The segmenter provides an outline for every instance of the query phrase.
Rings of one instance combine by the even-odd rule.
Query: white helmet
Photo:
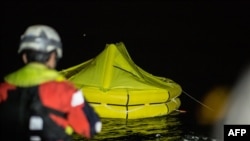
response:
[[[21,40],[20,45],[18,51],[18,53],[21,53],[23,50],[28,49],[32,49],[38,51],[45,52],[49,52],[53,50],[56,50],[57,54],[57,57],[60,58],[62,57],[62,45],[60,37],[56,30],[49,26],[45,25],[31,25],[33,26],[29,26],[21,37]]]

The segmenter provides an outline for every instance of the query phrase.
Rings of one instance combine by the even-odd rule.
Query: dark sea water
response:
[[[198,125],[194,122],[194,118],[186,113],[177,113],[177,112],[166,116],[160,117],[149,118],[141,119],[132,119],[128,120],[122,119],[102,119],[103,124],[103,128],[101,133],[95,136],[91,141],[216,141],[216,139],[209,136],[211,132],[211,127],[207,127]],[[83,141],[87,140],[75,135],[74,134],[74,141]]]

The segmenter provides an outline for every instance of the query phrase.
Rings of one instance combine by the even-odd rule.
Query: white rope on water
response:
[[[192,96],[188,94],[188,93],[183,90],[183,93],[189,97],[193,100],[200,104],[204,107],[210,110],[210,111],[214,111],[215,110],[211,108],[198,100]]]

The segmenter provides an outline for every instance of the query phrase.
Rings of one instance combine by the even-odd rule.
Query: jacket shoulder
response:
[[[70,104],[71,102],[72,96],[76,91],[77,93],[78,89],[74,87],[75,86],[71,83],[67,81],[49,81],[51,82],[47,82],[40,85],[39,88],[40,96],[43,104],[48,105],[46,106],[51,105],[48,107],[57,107],[56,109],[60,108],[57,106],[62,104],[66,106]],[[59,104],[60,102],[61,104]]]

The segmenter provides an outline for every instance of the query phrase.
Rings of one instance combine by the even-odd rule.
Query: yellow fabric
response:
[[[53,69],[50,69],[43,64],[34,62],[28,64],[16,71],[8,75],[4,78],[6,82],[7,82],[14,85],[22,87],[27,87],[41,84],[42,83],[53,80],[60,81],[65,80],[64,76],[62,75],[57,71]]]
[[[178,90],[177,94],[181,92],[181,87],[175,82],[168,78],[161,77],[155,76],[145,71],[136,65],[131,58],[128,53],[123,43],[118,43],[116,44],[107,44],[105,48],[99,55],[94,58],[75,66],[60,71],[60,73],[67,77],[71,81],[77,85],[78,87],[89,86],[93,87],[97,87],[103,90],[120,89],[139,89],[143,90],[152,89],[166,89],[171,88]]]
[[[101,104],[93,106],[97,109],[103,106],[102,110],[98,110],[101,117],[108,115],[104,112],[101,111],[109,106],[104,105],[115,105],[116,107],[110,109],[115,109],[117,108],[122,110],[113,110],[118,111],[123,114],[122,117],[126,117],[128,113],[136,112],[136,110],[132,110],[132,112],[129,112],[130,106],[137,105],[152,105],[156,103],[159,103],[163,105],[162,108],[152,108],[154,107],[142,108],[147,110],[142,110],[141,113],[145,112],[149,114],[142,117],[153,116],[158,114],[161,115],[167,114],[170,112],[180,107],[180,101],[174,103],[174,106],[166,107],[167,103],[172,103],[173,98],[177,97],[181,94],[182,90],[181,86],[179,84],[168,78],[153,75],[145,71],[134,63],[127,51],[124,44],[122,42],[114,44],[107,44],[104,50],[99,54],[95,57],[82,63],[60,71],[66,78],[75,84],[78,88],[82,89],[83,93],[90,103]],[[156,110],[158,109],[160,111],[153,112],[157,114],[150,114],[152,109]],[[140,118],[139,114],[134,114],[133,118]],[[115,114],[112,115],[115,117]]]
[[[72,127],[70,126],[66,126],[65,129],[65,133],[69,135],[72,135],[74,131]]]

